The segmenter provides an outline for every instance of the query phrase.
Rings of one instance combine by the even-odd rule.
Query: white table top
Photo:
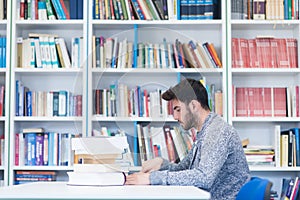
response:
[[[192,186],[178,186],[144,185],[107,186],[70,186],[65,183],[67,182],[36,182],[19,185],[9,186],[0,188],[0,199],[210,199],[210,194],[205,191]]]

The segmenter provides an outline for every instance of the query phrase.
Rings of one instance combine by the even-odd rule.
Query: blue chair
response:
[[[242,187],[237,195],[236,200],[270,200],[271,190],[273,183],[266,179],[261,178],[257,177],[252,177],[250,181],[248,182]]]

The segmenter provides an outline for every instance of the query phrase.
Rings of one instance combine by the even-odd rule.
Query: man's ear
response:
[[[198,111],[200,104],[198,101],[194,100],[192,100],[189,105],[191,110],[194,111]]]

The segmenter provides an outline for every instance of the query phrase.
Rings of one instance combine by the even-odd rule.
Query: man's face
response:
[[[177,100],[172,100],[173,110],[174,111],[173,114],[174,119],[178,121],[183,128],[184,130],[188,130],[192,128],[193,127],[195,123],[194,122],[195,120],[191,111],[189,107],[182,102],[176,99]]]

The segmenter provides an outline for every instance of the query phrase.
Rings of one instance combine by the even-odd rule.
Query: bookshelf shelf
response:
[[[276,26],[287,25],[298,25],[299,23],[299,21],[297,20],[237,20],[233,19],[235,20],[231,20],[231,24],[234,25],[252,25],[250,26],[257,25],[272,25]],[[276,28],[275,26],[274,28]]]
[[[14,165],[13,170],[33,170],[38,171],[42,170],[49,171],[69,171],[73,170],[73,167],[71,166],[15,166]]]
[[[253,68],[249,69],[241,68],[234,68],[230,71],[236,75],[241,75],[245,74],[250,75],[260,75],[269,76],[278,74],[283,75],[292,75],[296,73],[300,73],[300,69],[298,68],[292,68],[294,69],[286,68]]]
[[[16,24],[18,25],[22,25],[26,26],[30,24],[33,25],[47,25],[51,27],[52,25],[57,26],[74,25],[83,25],[84,23],[84,21],[82,20],[16,20]]]
[[[145,122],[177,122],[171,117],[163,118],[159,118],[141,117],[108,117],[98,116],[94,116],[92,119],[92,121],[97,121],[106,122],[104,121],[111,122]]]
[[[223,22],[222,20],[179,20],[181,21],[176,20],[172,21],[166,20],[162,20],[156,21],[152,20],[146,21],[148,20],[128,20],[124,21],[120,20],[95,20],[95,19],[91,22],[95,25],[112,25],[119,24],[138,25],[216,25],[221,26]]]
[[[232,120],[234,122],[238,122],[255,123],[274,122],[299,122],[300,118],[298,117],[233,117]]]
[[[218,73],[216,74],[223,73],[223,69],[217,69],[213,68],[209,69],[196,68],[184,69],[171,68],[165,69],[154,69],[136,68],[122,69],[104,68],[106,69],[100,68],[93,68],[92,71],[95,74],[102,73],[123,74],[127,73],[134,74],[145,73],[149,74],[164,73],[168,74],[168,73],[172,74],[173,73],[196,73],[211,74]]]
[[[281,167],[265,166],[250,166],[250,170],[254,172],[282,172],[291,171],[298,172],[300,171],[300,167]]]
[[[50,121],[57,122],[81,122],[83,121],[83,117],[66,117],[62,116],[54,117],[40,117],[42,116],[36,117],[30,117],[32,116],[24,117],[16,117],[15,115],[14,119],[15,121],[24,122],[28,121],[29,122],[46,122]]]

